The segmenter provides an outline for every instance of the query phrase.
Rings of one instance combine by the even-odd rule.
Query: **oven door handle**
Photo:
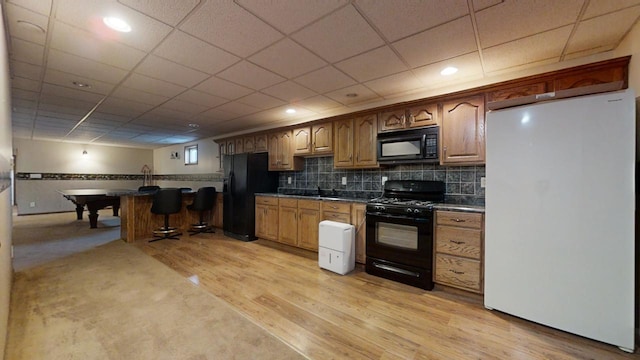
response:
[[[416,222],[430,222],[430,218],[418,217],[412,217],[393,215],[377,213],[367,213],[366,216],[369,217],[376,217],[383,220],[387,219],[408,220]]]

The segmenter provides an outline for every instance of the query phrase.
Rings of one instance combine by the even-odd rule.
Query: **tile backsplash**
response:
[[[305,158],[304,170],[295,172],[279,172],[279,192],[286,193],[305,191],[314,192],[319,188],[325,192],[335,191],[335,193],[351,197],[368,198],[380,196],[383,190],[382,177],[386,177],[390,180],[437,180],[446,182],[446,202],[474,205],[484,205],[485,189],[480,187],[481,177],[485,177],[485,166],[442,166],[435,164],[410,164],[390,166],[378,169],[347,170],[333,169],[333,157],[318,157],[316,158]],[[347,185],[342,185],[342,177],[346,177]]]

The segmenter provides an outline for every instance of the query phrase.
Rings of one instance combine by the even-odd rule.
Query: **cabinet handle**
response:
[[[454,273],[460,275],[464,274],[465,272],[453,270],[454,269],[449,269],[449,271]]]
[[[328,206],[333,209],[338,209],[338,207],[334,206]]]
[[[451,243],[458,244],[458,245],[463,244],[466,242],[462,241],[449,240]]]
[[[451,220],[458,223],[462,222],[466,222],[466,220],[457,218],[452,218],[449,220]]]
[[[405,115],[402,115],[401,118],[401,124],[404,126],[406,122],[406,118]]]
[[[349,159],[350,162],[352,159],[352,154],[350,154]]]
[[[357,156],[356,159],[358,163],[359,161],[359,152],[358,150]]]

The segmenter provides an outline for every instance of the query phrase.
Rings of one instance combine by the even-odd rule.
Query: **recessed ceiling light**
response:
[[[358,96],[358,94],[356,93],[347,93],[345,96],[347,97],[354,98]]]
[[[296,110],[292,108],[288,108],[287,110],[286,108],[286,113],[291,114],[297,113],[296,112]]]
[[[132,30],[131,26],[121,19],[116,17],[103,17],[103,22],[109,27],[114,30],[121,32],[129,32]]]
[[[90,84],[74,81],[73,80],[72,84],[78,87],[85,88],[90,88],[91,86]]]
[[[444,76],[455,74],[458,70],[456,67],[446,67],[439,73]]]

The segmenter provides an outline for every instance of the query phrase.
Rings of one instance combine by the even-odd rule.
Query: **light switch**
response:
[[[382,176],[381,181],[383,186],[385,183],[388,179],[388,177],[386,176]]]
[[[481,188],[485,188],[486,186],[486,179],[485,177],[481,177],[480,180],[480,186]]]
[[[290,184],[292,184],[292,178],[290,177],[287,178],[287,183]]]
[[[342,185],[347,185],[347,177],[342,177]]]

